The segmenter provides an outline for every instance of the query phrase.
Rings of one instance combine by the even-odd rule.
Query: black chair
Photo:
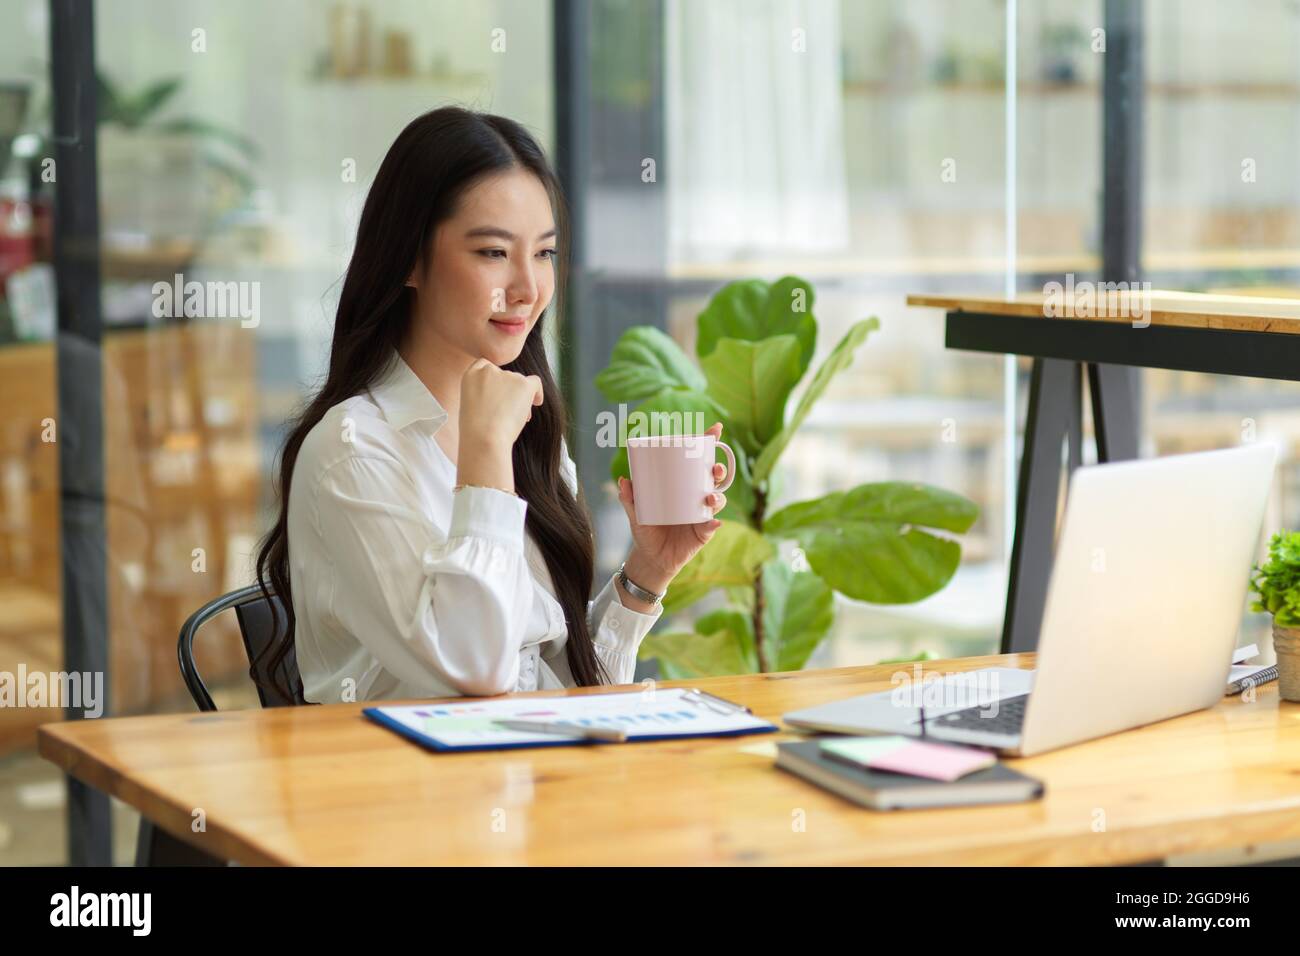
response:
[[[193,654],[194,639],[200,628],[218,614],[229,609],[235,610],[252,678],[256,681],[259,699],[263,707],[295,706],[308,703],[300,696],[301,681],[292,644],[279,666],[273,669],[260,660],[275,636],[271,605],[256,584],[219,597],[195,611],[183,625],[178,640],[178,656],[181,673],[190,694],[200,711],[215,712],[217,708],[196,667]],[[174,836],[142,816],[137,839],[136,863],[140,866],[225,866],[226,862]],[[278,621],[281,629],[288,623],[279,596],[272,595],[279,614]],[[295,696],[287,698],[279,689],[280,685],[293,688]]]
[[[256,682],[259,699],[263,707],[297,706],[307,703],[296,691],[302,685],[292,644],[279,667],[273,669],[261,660],[263,653],[271,644],[275,636],[270,602],[264,596],[260,587],[255,584],[219,597],[195,611],[181,628],[178,643],[178,656],[181,673],[191,696],[201,712],[213,712],[217,708],[195,665],[193,653],[194,639],[200,628],[218,614],[233,608],[236,614],[252,677]],[[272,595],[271,600],[275,602],[281,628],[286,625],[286,616],[279,596]],[[296,697],[286,697],[279,689],[282,685],[294,688]]]

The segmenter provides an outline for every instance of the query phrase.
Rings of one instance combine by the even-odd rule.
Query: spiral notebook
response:
[[[605,741],[497,727],[494,722],[500,719],[524,719],[626,729],[627,743],[680,738],[741,735],[778,731],[778,726],[755,716],[749,708],[693,688],[655,688],[627,692],[542,698],[469,699],[457,702],[372,707],[362,710],[367,718],[425,747],[439,752],[598,744]]]
[[[1239,694],[1248,687],[1255,686],[1278,679],[1278,669],[1276,665],[1233,665],[1230,670],[1225,696]]]
[[[1252,687],[1278,679],[1278,670],[1276,665],[1250,665],[1244,663],[1247,659],[1259,655],[1257,644],[1249,644],[1235,650],[1233,655],[1224,696],[1239,694],[1248,687]]]

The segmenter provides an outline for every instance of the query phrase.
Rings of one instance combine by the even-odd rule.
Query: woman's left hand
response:
[[[645,587],[662,592],[681,569],[711,538],[721,524],[716,515],[726,504],[726,495],[718,490],[710,493],[706,500],[715,517],[695,524],[677,525],[642,525],[637,522],[634,505],[634,487],[629,479],[619,478],[619,497],[630,524],[634,545],[626,565],[629,578]],[[719,462],[713,465],[714,487],[726,481],[726,466]],[[719,421],[704,433],[720,438],[723,425]]]

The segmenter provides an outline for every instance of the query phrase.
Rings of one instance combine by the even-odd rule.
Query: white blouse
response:
[[[320,703],[466,695],[478,696],[575,686],[565,653],[568,631],[545,560],[524,523],[528,502],[501,490],[467,487],[453,493],[457,470],[433,437],[449,415],[396,351],[391,369],[367,392],[333,406],[306,436],[296,463],[290,489],[287,528],[297,659],[307,700]],[[639,644],[663,612],[641,613],[622,604],[612,575],[586,610],[596,652],[615,683],[632,683]],[[576,491],[576,468],[565,445],[562,458],[566,481]]]

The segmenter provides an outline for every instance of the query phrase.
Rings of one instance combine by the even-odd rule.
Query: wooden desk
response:
[[[217,855],[247,864],[1113,864],[1300,837],[1300,705],[1279,702],[1274,683],[1260,688],[1255,702],[1229,698],[1209,710],[1011,764],[1046,781],[1046,797],[1030,804],[885,813],[865,810],[773,767],[773,756],[757,752],[792,734],[455,754],[428,753],[360,716],[361,704],[223,713],[149,716],[47,725],[40,729],[39,753],[78,778],[127,802],[170,831]],[[890,677],[910,663],[666,682],[663,686],[693,685],[744,703],[775,723],[783,712],[864,692],[891,689]],[[948,672],[993,665],[1033,667],[1033,654],[926,662],[925,672]],[[189,832],[195,809],[206,814],[206,833]]]
[[[1000,651],[1006,653],[1036,650],[1052,565],[1062,471],[1061,448],[1066,443],[1070,473],[1082,463],[1082,380],[1087,375],[1098,462],[1137,459],[1141,432],[1138,369],[1146,367],[1300,381],[1300,299],[1158,291],[1111,294],[1091,285],[1091,299],[1080,282],[1072,294],[1026,293],[1010,299],[984,296],[910,295],[908,305],[944,308],[946,348],[1033,357],[1016,503],[1016,519]]]
[[[1152,326],[1300,334],[1300,299],[1272,296],[1204,294],[1152,289],[1144,298],[1136,292],[1098,293],[1092,297],[1097,303],[1104,295],[1110,314],[1070,315],[1061,318],[1132,325],[1132,307],[1144,308]],[[939,307],[949,311],[974,315],[1049,319],[1044,306],[1057,300],[1038,291],[1009,298],[983,295],[944,295],[914,294],[907,297],[907,305]],[[1074,313],[1076,304],[1082,309],[1086,297],[1062,295],[1059,300]],[[1092,311],[1103,312],[1097,306]]]

